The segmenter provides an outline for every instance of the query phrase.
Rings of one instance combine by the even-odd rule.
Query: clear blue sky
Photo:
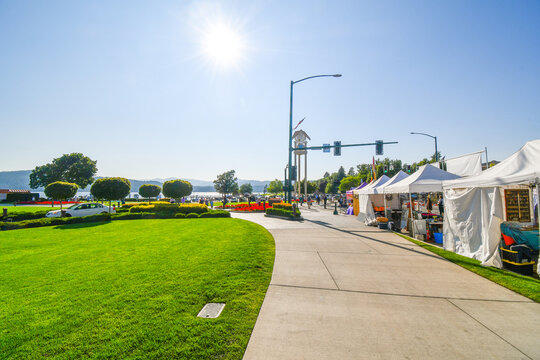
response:
[[[98,161],[99,175],[138,178],[174,177],[213,180],[217,174],[234,168],[240,178],[259,179],[282,178],[287,156],[289,101],[289,81],[317,74],[342,73],[344,77],[309,80],[295,86],[294,121],[307,117],[301,127],[311,136],[313,146],[340,140],[344,143],[371,142],[378,139],[400,143],[385,148],[385,156],[413,162],[433,154],[433,139],[408,134],[412,131],[426,132],[439,137],[439,149],[447,158],[488,148],[490,159],[502,160],[528,141],[540,137],[540,1],[217,1],[0,1],[0,137],[1,151],[0,170],[31,169],[65,153],[81,152]],[[346,168],[371,161],[374,147],[344,149],[341,158],[315,151],[308,156],[309,178],[314,179],[342,165]]]

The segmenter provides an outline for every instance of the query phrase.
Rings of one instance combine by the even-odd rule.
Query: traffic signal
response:
[[[340,156],[341,154],[341,141],[334,141],[334,156]]]
[[[385,175],[388,171],[388,165],[384,165],[383,168]]]
[[[290,180],[292,181],[296,181],[297,179],[297,168],[294,164],[292,167],[291,165],[291,169]]]
[[[376,155],[383,155],[383,141],[381,140],[377,140],[376,143]]]

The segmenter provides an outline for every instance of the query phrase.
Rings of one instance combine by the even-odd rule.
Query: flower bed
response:
[[[60,201],[53,201],[55,202],[49,201],[20,201],[22,202],[17,202],[16,205],[54,205],[60,205]],[[76,204],[81,203],[78,201],[62,201],[62,204]]]

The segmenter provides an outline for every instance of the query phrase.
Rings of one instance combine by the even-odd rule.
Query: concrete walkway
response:
[[[304,222],[295,222],[265,217],[261,214],[234,214],[234,218],[242,218],[261,224],[271,232],[276,242],[276,258],[271,282],[244,357],[248,360],[281,359],[540,359],[540,305],[528,299],[447,261],[387,231],[364,226],[352,216],[334,216],[330,210],[315,207],[311,210],[303,209]]]

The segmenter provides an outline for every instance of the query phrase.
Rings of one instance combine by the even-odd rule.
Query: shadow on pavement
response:
[[[429,253],[421,252],[417,250],[405,247],[398,244],[394,244],[390,243],[371,237],[359,234],[358,235],[359,230],[352,231],[343,229],[337,228],[328,223],[321,221],[304,219],[305,221],[313,223],[322,226],[351,235],[373,241],[386,245],[391,246],[418,254],[431,257],[436,259],[446,261],[444,262],[449,262],[449,261],[437,255]],[[370,233],[380,233],[375,231],[370,231]],[[411,243],[412,246],[416,244]]]

